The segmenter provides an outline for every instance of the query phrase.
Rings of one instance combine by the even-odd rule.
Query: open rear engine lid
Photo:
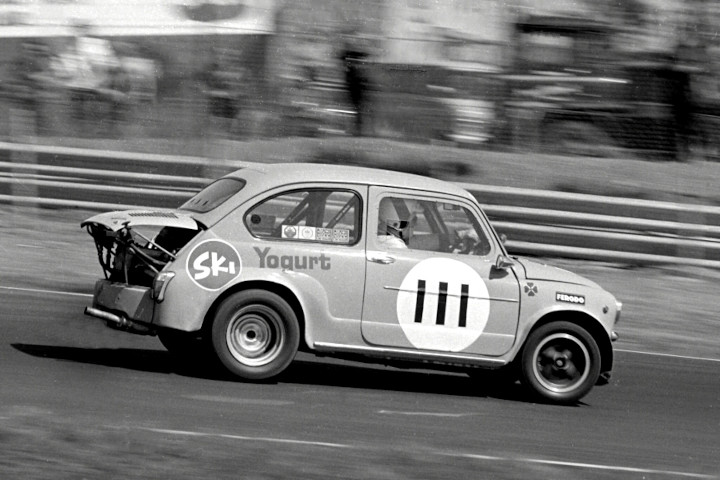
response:
[[[172,210],[127,210],[125,211],[117,211],[102,213],[89,218],[82,222],[81,227],[91,224],[99,224],[113,231],[117,231],[126,226],[174,227],[192,230],[200,230],[198,223],[189,214]]]

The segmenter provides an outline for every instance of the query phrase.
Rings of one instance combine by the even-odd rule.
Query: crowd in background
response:
[[[387,137],[412,141],[435,141],[458,145],[464,141],[477,148],[537,148],[528,138],[528,121],[557,96],[558,88],[536,88],[532,98],[519,98],[503,75],[469,77],[466,71],[429,65],[377,67],[378,35],[344,25],[338,27],[318,21],[315,29],[293,23],[278,16],[278,32],[261,35],[203,39],[204,45],[193,51],[196,40],[186,40],[186,58],[179,60],[137,39],[102,38],[87,23],[74,25],[71,36],[50,39],[30,38],[21,41],[14,57],[5,65],[0,92],[7,112],[0,128],[3,136],[70,136],[100,138],[120,138],[134,135],[179,138],[212,136],[240,140],[260,137],[346,135]],[[720,90],[717,84],[718,51],[710,41],[710,26],[696,26],[680,36],[681,41],[662,58],[671,66],[662,81],[670,93],[660,100],[634,101],[644,109],[668,110],[667,120],[652,121],[666,129],[637,134],[666,136],[668,130],[679,139],[674,145],[685,159],[696,145],[713,152],[720,115]],[[647,13],[628,9],[625,17],[612,17],[613,39],[623,47],[635,46],[633,35],[647,19]],[[470,41],[438,37],[448,45],[475,48]],[[512,58],[517,52],[512,44],[492,45]],[[648,61],[652,58],[634,50],[632,58]],[[506,65],[504,74],[517,74]]]

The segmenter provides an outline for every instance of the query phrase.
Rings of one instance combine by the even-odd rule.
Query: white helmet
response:
[[[414,226],[417,216],[416,214],[420,208],[419,201],[386,197],[381,200],[379,210],[379,216],[378,233],[382,235],[392,235],[407,241],[409,234],[409,229]]]

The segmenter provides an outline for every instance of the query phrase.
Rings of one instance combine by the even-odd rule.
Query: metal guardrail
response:
[[[509,238],[506,245],[511,253],[518,254],[580,258],[634,264],[682,264],[720,269],[720,208],[716,207],[523,189],[462,183],[458,184],[472,193],[484,207],[496,230]],[[102,151],[14,144],[0,142],[0,203],[106,210],[145,207],[175,207],[190,196],[217,174],[247,165],[241,162],[224,162],[222,166],[212,165],[204,158]]]

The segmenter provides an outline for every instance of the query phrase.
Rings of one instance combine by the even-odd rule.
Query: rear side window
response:
[[[181,206],[180,209],[187,210],[198,213],[205,213],[210,211],[222,204],[231,197],[243,189],[246,183],[244,180],[232,178],[222,178],[210,184]]]
[[[252,208],[245,216],[245,223],[251,234],[259,238],[272,238],[307,242],[341,244],[349,245],[357,243],[360,237],[361,199],[357,193],[349,190],[317,189],[308,189],[287,192],[268,199]]]

